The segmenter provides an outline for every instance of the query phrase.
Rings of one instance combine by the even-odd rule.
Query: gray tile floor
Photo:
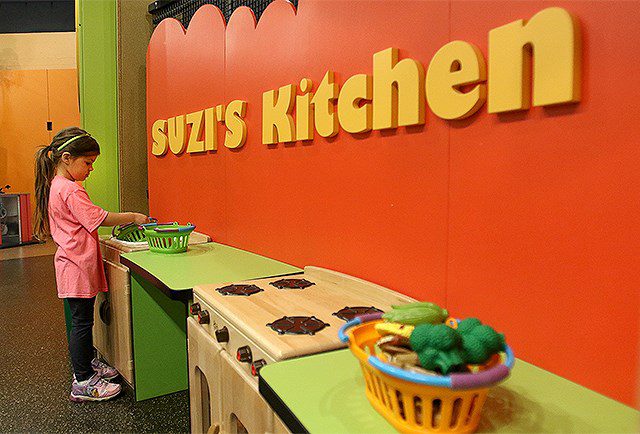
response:
[[[182,392],[136,403],[132,390],[126,388],[122,395],[110,401],[95,403],[91,402],[77,404],[69,401],[71,374],[66,338],[63,305],[56,294],[52,255],[0,261],[0,432],[74,432],[189,432],[189,411],[188,392]]]

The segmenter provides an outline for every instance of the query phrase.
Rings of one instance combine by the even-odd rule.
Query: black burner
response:
[[[280,289],[303,289],[313,285],[315,285],[315,283],[307,281],[306,279],[299,279],[292,278],[288,279],[283,279],[269,283],[272,285]]]
[[[223,295],[245,296],[249,296],[264,290],[255,285],[241,284],[234,284],[219,288],[215,289]]]
[[[271,323],[266,324],[279,334],[294,334],[298,335],[303,334],[313,335],[330,325],[312,315],[311,317],[305,316],[293,316],[289,317],[285,316]]]
[[[383,312],[383,311],[372,306],[371,307],[359,306],[354,306],[352,307],[346,307],[332,314],[345,321],[349,321],[359,315],[370,314],[372,313]]]

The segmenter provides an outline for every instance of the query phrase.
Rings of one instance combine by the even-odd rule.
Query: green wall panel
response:
[[[96,163],[93,171],[85,184],[93,202],[109,211],[119,212],[119,193],[117,99],[117,27],[116,0],[78,0],[78,52],[81,122],[83,127],[98,140],[101,148],[101,154]]]

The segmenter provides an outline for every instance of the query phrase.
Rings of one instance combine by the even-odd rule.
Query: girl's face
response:
[[[89,175],[92,170],[93,172],[93,164],[99,155],[93,155],[91,156],[87,156],[71,157],[67,159],[63,158],[63,162],[66,170],[68,174],[72,177],[74,181],[84,181]]]

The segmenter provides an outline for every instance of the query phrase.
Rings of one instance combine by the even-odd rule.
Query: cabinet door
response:
[[[222,347],[191,317],[187,319],[189,374],[191,433],[216,433],[220,432],[221,416],[221,398],[220,369],[220,352]]]
[[[120,265],[108,261],[104,261],[109,292],[99,294],[96,300],[96,307],[94,317],[94,345],[107,361],[115,367],[129,384],[133,385],[133,369],[130,292],[130,281],[128,269]]]
[[[223,396],[222,405],[223,416],[222,427],[223,432],[232,434],[255,433],[265,433],[273,431],[274,414],[269,405],[259,393],[257,380],[250,376],[238,366],[238,362],[225,351],[220,353],[222,357],[220,373],[222,377]]]
[[[120,265],[106,261],[106,275],[110,290],[111,304],[111,314],[113,323],[113,327],[111,327],[110,336],[114,343],[113,348],[113,361],[114,365],[129,384],[133,384],[132,328],[131,321],[130,278],[128,269]]]
[[[271,432],[273,434],[291,434],[291,432],[287,427],[275,413],[274,414],[273,428]]]
[[[107,245],[103,242],[101,242],[100,245],[102,255],[104,259],[112,263],[116,264],[120,264],[120,251],[112,246]]]

